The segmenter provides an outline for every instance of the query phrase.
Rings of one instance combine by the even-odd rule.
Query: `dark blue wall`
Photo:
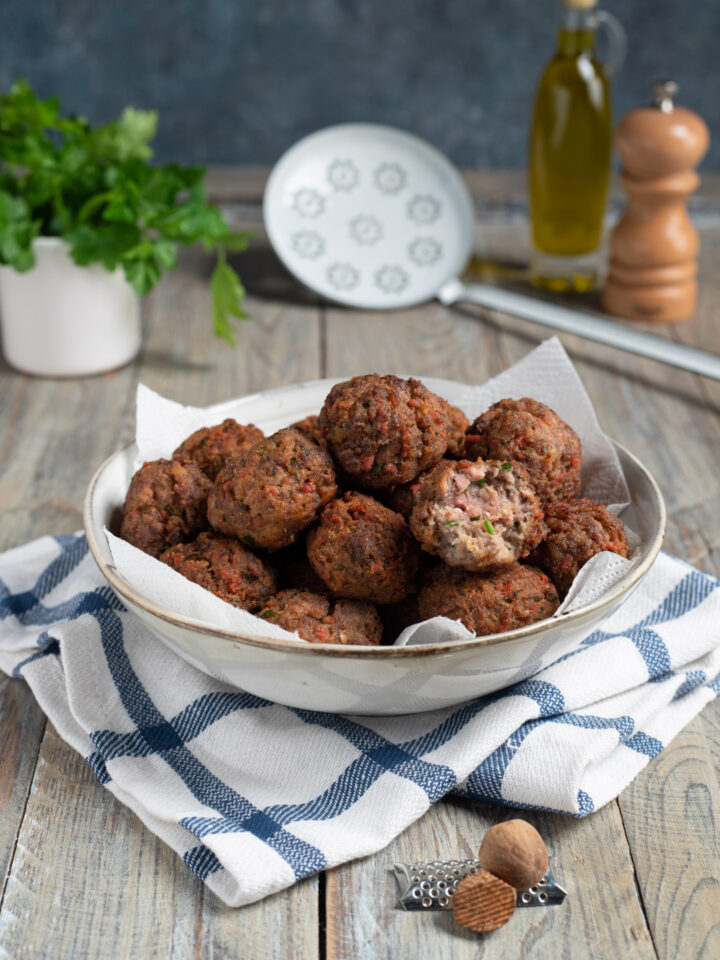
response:
[[[201,162],[272,163],[297,137],[322,126],[344,120],[373,120],[402,126],[428,138],[463,166],[524,166],[526,133],[537,76],[552,52],[557,6],[552,0],[223,0],[2,0],[0,26],[0,83],[5,89],[16,76],[26,75],[43,95],[59,94],[67,108],[97,120],[108,119],[127,104],[158,109],[162,114],[156,152],[160,159]],[[629,38],[629,58],[616,84],[615,117],[648,98],[651,81],[670,75],[681,83],[681,101],[702,113],[715,136],[707,166],[720,167],[720,0],[607,0],[606,7],[623,19]]]

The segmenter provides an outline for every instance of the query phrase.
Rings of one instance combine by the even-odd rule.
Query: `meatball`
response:
[[[420,566],[420,549],[413,539],[403,517],[364,494],[350,492],[330,503],[322,512],[319,524],[307,534],[308,557],[315,571],[336,595],[352,599],[365,600],[381,604],[398,602],[416,590],[415,580]]]
[[[191,543],[179,544],[169,548],[160,555],[159,559],[190,580],[198,584],[227,602],[252,612],[258,609],[266,599],[277,590],[277,582],[273,568],[265,561],[256,556],[236,540],[208,532],[203,532]]]
[[[267,601],[259,616],[292,632],[296,632],[305,640],[311,643],[322,643],[368,645],[379,645],[382,633],[382,626],[376,610],[371,604],[352,600],[336,599],[314,593],[290,589],[282,591]]]
[[[211,482],[193,462],[183,463],[172,460],[159,459],[144,464],[133,476],[126,496],[120,532],[122,538],[155,558],[169,546],[191,540],[207,527],[206,510],[207,497],[212,487]]]
[[[469,420],[462,410],[452,405],[448,401],[443,401],[445,406],[447,421],[447,448],[444,456],[453,459],[460,459],[464,457],[465,453],[465,434],[469,424]]]
[[[546,571],[553,581],[560,595],[564,597],[582,566],[593,556],[602,551],[611,551],[624,557],[628,557],[628,544],[623,522],[603,505],[584,498],[558,501],[546,505],[547,536],[532,556],[532,561]]]
[[[495,566],[507,565],[529,554],[545,535],[542,506],[524,468],[520,465],[497,461],[447,461],[443,460],[421,478],[410,520],[410,528],[425,550],[441,557],[450,566],[479,571]]]
[[[443,401],[417,380],[371,374],[350,379],[333,387],[325,401],[319,419],[322,432],[333,455],[344,473],[361,486],[374,489],[387,488],[410,481],[419,473],[441,458],[447,446],[447,412]]]
[[[300,532],[312,523],[318,510],[335,496],[337,489],[333,464],[328,452],[295,428],[285,428],[262,440],[233,460],[220,472],[208,498],[208,518],[212,528],[223,534],[236,537],[252,547],[276,550],[291,544]]]
[[[575,497],[580,491],[581,443],[576,433],[557,414],[544,404],[530,397],[518,400],[504,399],[493,405],[473,422],[466,433],[466,455],[467,459],[488,458],[517,461],[525,466],[541,500],[546,501]]]
[[[318,415],[310,415],[293,424],[292,427],[298,430],[321,445],[325,445],[325,441],[320,427]]]
[[[410,517],[415,501],[415,495],[420,486],[416,480],[411,483],[397,486],[388,491],[384,491],[382,499],[385,505],[395,512],[401,514],[406,520]]]
[[[213,481],[228,461],[263,438],[265,434],[255,425],[242,425],[232,419],[227,419],[222,423],[211,427],[201,428],[183,441],[173,454],[173,459],[182,462],[192,461]]]
[[[418,596],[419,610],[423,619],[441,616],[460,621],[478,636],[499,633],[537,622],[551,616],[559,605],[558,595],[551,581],[542,571],[529,565],[514,563],[505,567],[483,573],[475,573],[440,565],[431,573]]]

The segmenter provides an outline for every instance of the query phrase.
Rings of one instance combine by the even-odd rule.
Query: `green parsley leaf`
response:
[[[231,318],[248,319],[248,314],[241,309],[240,302],[245,295],[245,291],[237,274],[231,266],[226,262],[224,251],[220,250],[216,266],[211,277],[210,286],[212,301],[213,327],[215,334],[235,346],[235,340]]]

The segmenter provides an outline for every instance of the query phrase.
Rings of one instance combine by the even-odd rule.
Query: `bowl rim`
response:
[[[251,638],[172,611],[154,602],[127,584],[103,558],[95,533],[94,497],[99,479],[112,461],[124,456],[135,446],[134,442],[116,451],[104,460],[94,473],[86,492],[83,508],[83,525],[89,549],[101,573],[119,596],[130,605],[140,608],[147,615],[188,631],[236,644],[254,646],[277,651],[298,653],[309,656],[403,658],[428,656],[519,641],[548,630],[553,624],[578,622],[616,604],[636,586],[654,563],[663,543],[667,519],[666,505],[658,484],[643,463],[623,445],[610,438],[612,445],[636,466],[647,481],[660,515],[660,522],[644,559],[606,593],[590,603],[562,614],[556,621],[550,618],[503,633],[428,644],[398,646],[374,646],[309,643],[300,639],[283,639]],[[249,400],[258,397],[258,393],[237,399]],[[303,386],[322,382],[318,380],[305,382]],[[272,389],[260,393],[264,395],[274,393]],[[287,390],[286,386],[274,389]],[[223,403],[216,405],[221,410]]]

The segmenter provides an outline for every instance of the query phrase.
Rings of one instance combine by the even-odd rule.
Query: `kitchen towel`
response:
[[[239,906],[260,899],[322,869],[379,850],[444,795],[454,792],[484,801],[584,816],[609,802],[720,690],[720,581],[662,553],[641,585],[619,610],[573,652],[522,683],[461,706],[413,716],[354,718],[285,707],[228,687],[197,671],[164,646],[120,603],[95,566],[83,535],[47,537],[0,555],[0,670],[25,679],[62,737],[87,760],[100,782],[182,857],[192,871],[229,905]]]

